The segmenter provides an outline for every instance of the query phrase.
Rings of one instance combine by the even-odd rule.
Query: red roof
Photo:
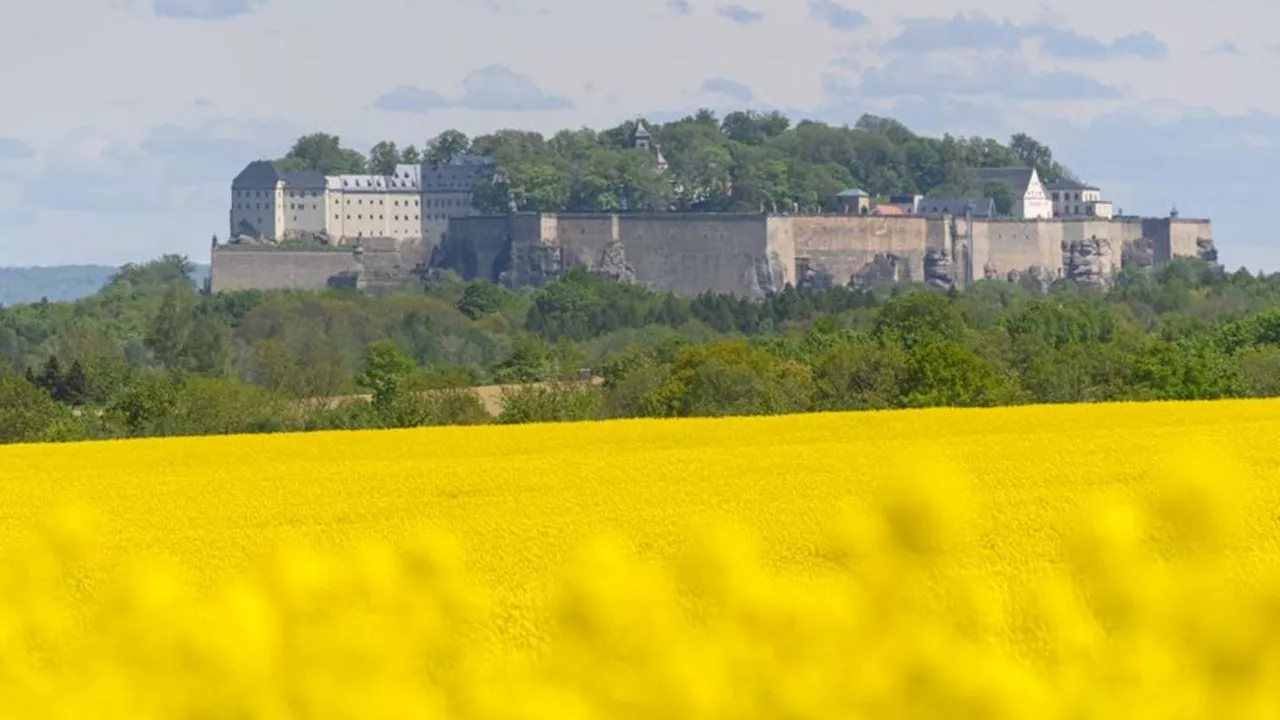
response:
[[[875,208],[873,214],[878,215],[903,215],[904,213],[900,207],[892,205],[880,205]]]

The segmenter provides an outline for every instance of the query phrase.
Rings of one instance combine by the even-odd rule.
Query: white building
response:
[[[346,175],[326,176],[314,171],[291,172],[278,170],[269,160],[252,161],[233,181],[230,220],[230,236],[278,239],[307,234],[326,234],[337,244],[367,237],[424,238],[443,241],[451,217],[475,214],[471,193],[491,163],[488,158],[465,155],[446,165],[398,165],[392,175]]]
[[[1114,215],[1111,201],[1104,200],[1099,188],[1074,180],[1060,180],[1048,183],[1045,186],[1050,195],[1054,217],[1082,217],[1110,218]]]

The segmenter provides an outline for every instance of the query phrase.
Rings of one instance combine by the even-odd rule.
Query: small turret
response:
[[[650,147],[651,139],[651,135],[648,129],[642,120],[637,120],[636,130],[634,136],[634,147],[638,149],[646,149]]]

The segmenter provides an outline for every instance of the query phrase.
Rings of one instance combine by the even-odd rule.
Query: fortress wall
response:
[[[1212,239],[1211,222],[1207,219],[1190,219],[1178,218],[1170,220],[1170,253],[1172,257],[1196,257],[1200,254],[1196,239],[1202,238]]]
[[[359,267],[350,251],[305,251],[237,250],[220,249],[213,251],[211,265],[211,288],[213,292],[249,290],[296,289],[324,289],[328,286],[329,278],[344,271],[354,271]]]
[[[498,283],[500,274],[506,270],[504,256],[508,243],[514,238],[536,240],[541,237],[543,218],[540,214],[521,214],[510,216],[478,216],[451,218],[448,231],[434,261],[435,266],[454,270],[467,279],[486,279]]]
[[[795,226],[793,222],[794,218],[786,217],[769,217],[766,222],[766,251],[770,260],[770,266],[774,272],[772,280],[774,288],[781,290],[787,284],[796,285],[799,281],[796,263]]]
[[[1136,242],[1144,237],[1143,232],[1143,221],[1140,217],[1126,216],[1127,217],[1113,218],[1111,221],[1113,228],[1113,243],[1118,239],[1121,243],[1122,247]]]
[[[555,237],[559,246],[564,250],[566,266],[582,264],[594,270],[600,267],[606,248],[612,243],[620,241],[620,220],[618,214],[557,214],[558,227],[556,235],[546,237]]]
[[[1197,257],[1199,252],[1196,242],[1198,238],[1212,238],[1211,220],[1204,219],[1166,218],[1145,218],[1141,220],[1143,235],[1154,242],[1154,260],[1158,263],[1166,262],[1175,257]]]
[[[755,214],[658,213],[621,215],[619,219],[619,233],[636,283],[649,288],[689,295],[710,291],[758,297],[765,291],[760,285],[760,274],[770,275],[766,216]]]
[[[918,216],[802,216],[785,218],[791,225],[795,256],[807,258],[811,267],[829,273],[834,281],[840,284],[848,283],[854,275],[872,266],[877,254],[890,254],[899,258],[907,276],[901,279],[918,281],[923,278],[923,256],[929,242],[940,242],[945,227],[940,221]],[[938,226],[931,231],[931,223]]]
[[[1051,277],[1057,277],[1062,269],[1062,257],[1061,244],[1064,238],[1064,227],[1061,220],[1045,220],[980,219],[972,221],[972,261],[974,274],[978,278],[984,277],[989,268],[1002,277],[1011,271],[1024,272],[1034,264],[1047,268]],[[963,220],[958,222],[963,226]]]

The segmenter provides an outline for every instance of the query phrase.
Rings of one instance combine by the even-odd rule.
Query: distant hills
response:
[[[76,300],[97,293],[119,268],[105,265],[66,265],[61,266],[18,268],[0,267],[0,304],[6,305],[39,302],[43,297],[52,302]],[[209,272],[209,265],[195,265],[194,280],[197,287],[203,287]]]

